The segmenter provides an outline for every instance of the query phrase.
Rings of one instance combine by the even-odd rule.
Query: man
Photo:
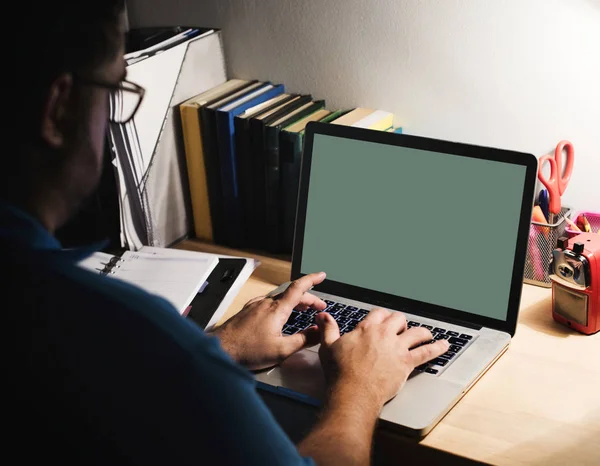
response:
[[[111,93],[140,91],[125,81],[122,0],[41,2],[28,26],[36,40],[36,53],[18,50],[13,63],[16,89],[6,90],[22,101],[15,108],[17,125],[5,139],[10,142],[0,179],[0,252],[6,272],[2,284],[5,307],[9,329],[24,330],[13,357],[26,356],[27,377],[9,374],[14,415],[4,417],[15,439],[8,448],[17,448],[24,438],[27,445],[17,451],[22,462],[37,454],[48,464],[251,464],[270,465],[321,464],[368,464],[374,426],[383,404],[397,393],[414,367],[447,351],[446,341],[416,347],[433,337],[426,328],[407,329],[403,314],[375,309],[354,331],[340,338],[338,326],[326,312],[318,315],[316,326],[299,335],[283,336],[281,330],[293,308],[324,308],[326,304],[306,291],[326,278],[322,272],[300,278],[278,299],[258,297],[212,335],[206,335],[163,300],[116,280],[110,280],[75,265],[95,248],[63,250],[52,234],[73,215],[98,184],[107,120]],[[297,448],[289,441],[257,395],[251,370],[273,366],[302,348],[318,342],[330,388],[329,397],[318,424]],[[28,4],[20,2],[17,17],[26,17]]]

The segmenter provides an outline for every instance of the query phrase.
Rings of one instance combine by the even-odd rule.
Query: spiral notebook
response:
[[[182,315],[205,283],[208,277],[219,261],[218,255],[164,248],[143,246],[139,251],[126,251],[120,256],[114,256],[106,253],[98,252],[80,262],[79,265],[90,270],[131,283],[151,293],[162,297],[173,304]]]

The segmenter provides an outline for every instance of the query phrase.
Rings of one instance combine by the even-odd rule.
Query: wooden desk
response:
[[[426,438],[417,443],[388,432],[378,432],[374,443],[381,446],[380,464],[402,464],[405,454],[411,459],[420,459],[419,463],[430,464],[442,459],[444,452],[454,455],[449,462],[455,464],[473,461],[502,465],[600,465],[600,333],[592,336],[580,335],[553,322],[551,315],[551,290],[530,285],[524,285],[518,327],[514,338],[508,350],[445,417]],[[289,278],[289,262],[262,257],[263,264],[248,281],[224,317],[223,321],[233,315],[251,298],[269,292],[277,284]],[[208,250],[202,244],[189,241],[179,245],[187,249]],[[214,252],[232,253],[218,248]],[[279,419],[282,424],[291,421]]]

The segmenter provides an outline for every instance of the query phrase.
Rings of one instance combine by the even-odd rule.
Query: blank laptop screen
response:
[[[330,280],[446,307],[499,320],[506,320],[526,172],[525,166],[330,136],[314,134],[301,265],[301,273],[325,271]]]

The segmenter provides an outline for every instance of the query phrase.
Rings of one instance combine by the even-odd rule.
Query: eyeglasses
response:
[[[110,90],[109,101],[109,120],[114,123],[121,124],[128,123],[133,118],[140,106],[145,93],[145,89],[137,84],[124,79],[120,83],[116,84],[107,83],[93,80],[85,80],[80,78],[77,80],[83,84],[102,87]]]

